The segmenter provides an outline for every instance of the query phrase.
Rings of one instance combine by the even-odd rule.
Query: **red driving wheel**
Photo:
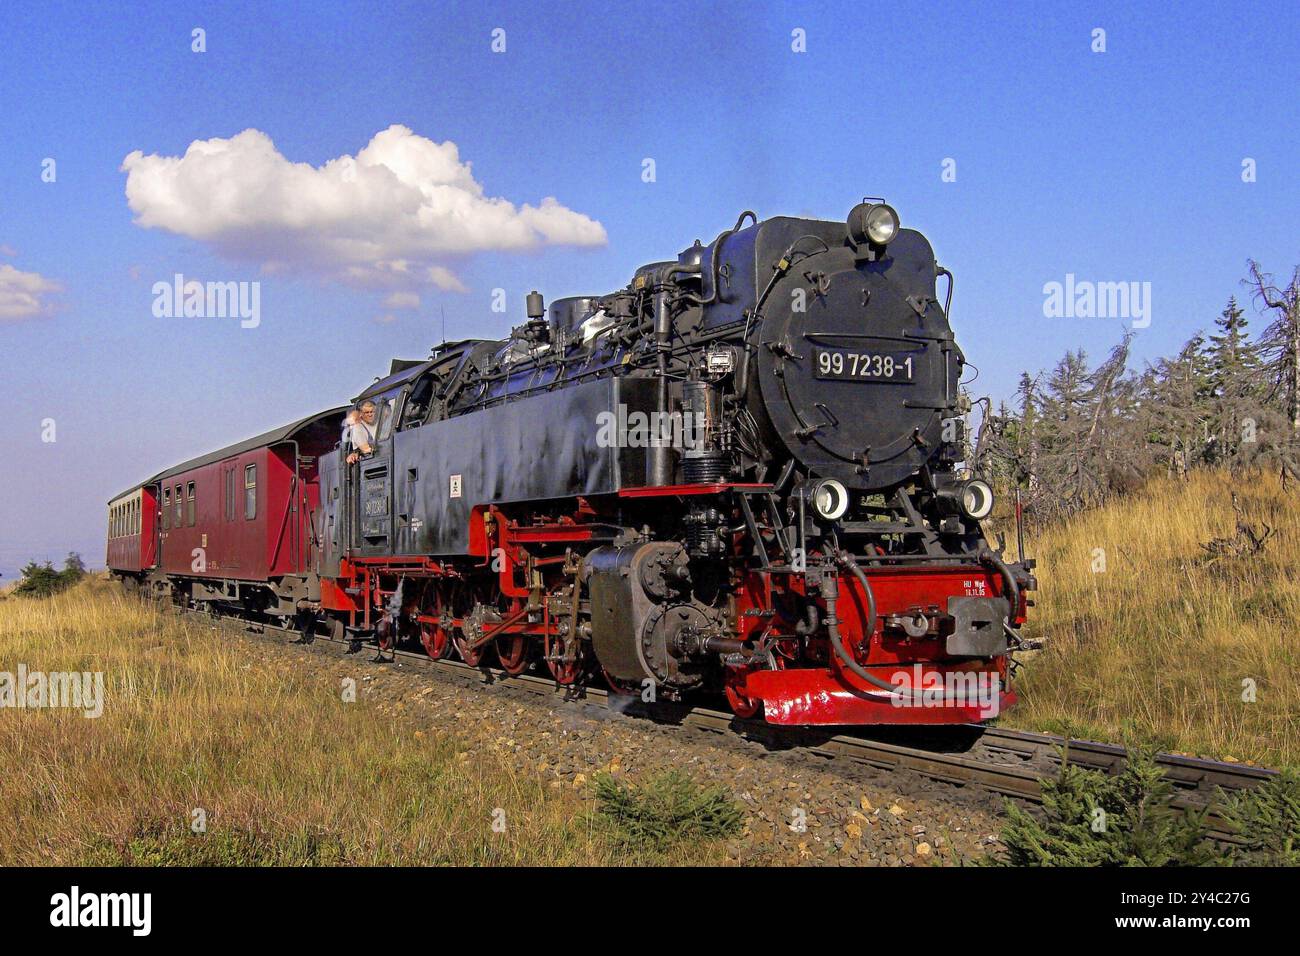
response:
[[[450,645],[449,635],[446,630],[434,623],[426,622],[420,622],[420,633],[421,641],[429,657],[434,660],[441,660],[446,656]]]
[[[494,642],[499,662],[503,670],[513,676],[520,674],[527,668],[529,655],[529,637],[524,634],[508,634],[495,638]]]
[[[477,667],[481,663],[484,653],[483,646],[471,649],[469,640],[459,633],[452,640],[463,661],[471,667]]]
[[[563,649],[563,643],[547,633],[544,643],[544,652],[548,668],[557,684],[565,686],[575,683],[582,674],[583,666],[581,648],[573,661],[565,661],[557,659]]]
[[[763,703],[761,699],[748,696],[741,689],[744,685],[744,679],[749,670],[728,668],[724,680],[724,693],[729,705],[737,717],[748,720],[763,714]],[[789,651],[783,646],[786,642],[778,640],[771,655],[771,660],[776,670],[784,670]]]

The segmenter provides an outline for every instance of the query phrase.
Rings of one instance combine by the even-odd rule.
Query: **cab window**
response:
[[[432,403],[435,377],[432,373],[426,373],[417,382],[411,390],[403,407],[402,418],[399,428],[404,429],[415,427],[423,424],[428,415]]]
[[[381,442],[387,439],[392,431],[393,421],[393,415],[397,399],[393,397],[378,403],[378,419],[376,429],[376,440]]]

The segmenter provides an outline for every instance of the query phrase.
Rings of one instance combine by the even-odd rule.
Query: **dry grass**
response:
[[[1158,480],[1131,497],[1077,517],[1030,542],[1030,553],[1038,558],[1040,587],[1028,632],[1049,642],[1042,651],[1026,656],[1019,685],[1022,703],[1005,718],[1009,725],[1106,739],[1153,741],[1165,749],[1277,766],[1300,766],[1300,662],[1295,628],[1300,621],[1300,501],[1294,488],[1285,494],[1274,476],[1233,477],[1224,473],[1200,472],[1187,481]],[[1266,524],[1278,530],[1260,555],[1211,559],[1202,544],[1235,534],[1238,518],[1231,502],[1235,490],[1243,519],[1260,530]],[[1243,702],[1243,681],[1255,681],[1256,701]],[[1097,548],[1105,550],[1105,573],[1092,571]]]
[[[569,865],[644,862],[619,845],[580,795],[517,772],[496,755],[470,752],[450,733],[417,731],[364,702],[344,703],[338,686],[319,669],[252,658],[210,631],[123,596],[111,584],[96,579],[49,600],[0,600],[0,671],[14,672],[21,661],[34,671],[103,671],[107,704],[97,720],[63,709],[0,711],[0,864],[412,864]],[[652,862],[719,862],[720,846],[697,846],[650,856]],[[207,834],[189,831],[194,807],[207,811]],[[495,808],[505,809],[506,832],[492,832]]]

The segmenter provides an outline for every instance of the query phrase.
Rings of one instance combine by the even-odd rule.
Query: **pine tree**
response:
[[[70,552],[65,559],[63,568],[59,575],[61,582],[64,587],[77,583],[87,574],[87,569],[79,553],[75,552]]]
[[[36,597],[47,597],[56,593],[62,589],[63,583],[59,572],[55,570],[50,562],[39,563],[32,561],[21,569],[21,579],[13,591],[17,595]]]
[[[1204,350],[1208,370],[1210,393],[1210,433],[1213,447],[1208,450],[1208,458],[1214,462],[1224,462],[1236,466],[1244,460],[1243,434],[1251,431],[1260,418],[1262,391],[1260,387],[1261,363],[1258,347],[1250,338],[1244,313],[1233,297],[1215,322],[1220,334],[1210,336]],[[1246,422],[1253,423],[1251,428],[1242,428]]]
[[[1114,776],[1065,763],[1058,778],[1042,781],[1043,808],[1041,818],[1009,803],[1002,839],[1007,852],[992,863],[1005,866],[1191,866],[1225,862],[1206,841],[1204,813],[1177,811],[1171,804],[1175,792],[1150,753],[1133,751],[1121,772]]]
[[[1160,359],[1142,378],[1143,431],[1147,440],[1156,450],[1154,461],[1163,463],[1168,474],[1185,475],[1189,469],[1206,462],[1209,445],[1209,432],[1211,388],[1209,366],[1204,354],[1205,338],[1199,332],[1187,342],[1174,359]]]
[[[1233,851],[1238,863],[1257,866],[1300,866],[1300,771],[1286,769],[1257,787],[1221,797],[1220,813],[1228,827],[1241,839]]]
[[[1017,433],[1016,451],[1027,476],[1025,483],[1031,500],[1038,492],[1038,474],[1039,440],[1037,397],[1037,381],[1032,379],[1026,371],[1021,376],[1017,391],[1019,400],[1020,415]]]
[[[1126,372],[1130,339],[1126,337],[1096,369],[1089,369],[1085,352],[1068,352],[1052,371],[1038,396],[1039,421],[1035,473],[1042,490],[1038,506],[1048,513],[1065,513],[1101,503],[1114,485],[1117,472],[1129,470],[1131,459],[1117,444],[1125,428],[1124,414],[1131,403],[1132,384]]]

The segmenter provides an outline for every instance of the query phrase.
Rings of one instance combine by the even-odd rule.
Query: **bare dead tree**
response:
[[[1271,274],[1263,272],[1257,262],[1252,259],[1248,261],[1250,276],[1243,282],[1252,290],[1255,300],[1263,305],[1272,315],[1272,321],[1263,334],[1260,345],[1268,367],[1275,396],[1282,400],[1293,437],[1300,436],[1300,265],[1295,268],[1287,285],[1282,288]]]

